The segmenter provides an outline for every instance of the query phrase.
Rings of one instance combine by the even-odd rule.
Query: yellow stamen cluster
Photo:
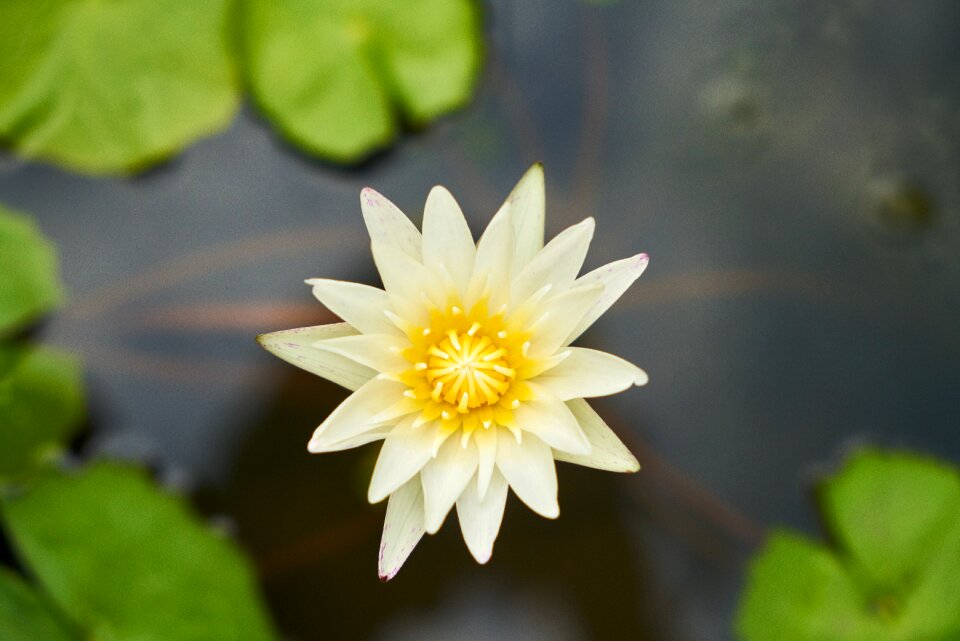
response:
[[[412,365],[400,378],[409,387],[404,396],[414,403],[419,413],[416,424],[439,420],[444,433],[450,433],[462,427],[465,440],[476,428],[491,428],[495,423],[515,430],[513,410],[530,398],[529,387],[522,382],[529,344],[524,332],[509,331],[502,314],[489,314],[485,304],[481,303],[466,311],[457,305],[431,311],[428,326],[408,328],[407,333],[413,345],[402,354]]]

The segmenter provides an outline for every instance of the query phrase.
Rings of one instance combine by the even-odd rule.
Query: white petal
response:
[[[345,449],[340,445],[343,441],[354,438],[381,425],[374,419],[378,414],[402,397],[405,386],[392,381],[375,378],[366,383],[341,403],[315,431],[308,445],[308,451],[315,453]]]
[[[511,192],[499,211],[509,211],[513,227],[515,242],[513,269],[515,275],[532,259],[543,246],[544,237],[545,193],[543,167],[538,162],[528,170]]]
[[[522,302],[545,285],[551,285],[553,292],[561,292],[572,284],[581,268],[594,233],[595,223],[592,217],[563,231],[548,243],[523,269],[512,282],[512,299],[516,302]]]
[[[500,530],[507,494],[508,483],[498,471],[494,471],[488,492],[481,494],[475,480],[470,483],[457,501],[457,511],[463,537],[471,553],[480,565],[486,563],[491,557],[494,543]]]
[[[533,383],[529,383],[534,393],[534,399],[523,403],[513,412],[518,425],[522,430],[534,434],[554,449],[577,454],[589,454],[591,445],[575,417],[563,402],[548,391]]]
[[[384,373],[399,373],[408,369],[412,364],[401,355],[403,350],[410,346],[409,340],[403,336],[383,334],[361,334],[317,341],[314,346],[319,349],[340,355],[362,365]]]
[[[386,198],[368,186],[361,191],[361,207],[365,223],[372,241],[392,245],[415,259],[419,261],[421,256],[422,237],[416,227],[402,211]]]
[[[419,479],[415,477],[406,483],[390,496],[385,517],[378,562],[378,573],[381,581],[388,581],[395,576],[424,534],[423,522],[424,512],[423,496]]]
[[[497,439],[497,466],[519,498],[534,511],[547,518],[555,518],[560,514],[557,499],[557,479],[552,451],[548,445],[531,433],[524,432],[520,444],[509,431],[501,429]]]
[[[285,361],[351,390],[356,390],[376,375],[376,371],[341,356],[316,349],[312,344],[318,340],[335,337],[356,335],[356,330],[346,323],[335,323],[326,325],[300,328],[264,334],[257,337],[258,342],[267,350]]]
[[[542,357],[538,359],[528,359],[518,370],[518,374],[522,380],[532,379],[555,367],[564,360],[569,357],[571,353],[569,349],[565,349],[548,357]]]
[[[314,296],[331,311],[362,333],[398,333],[399,331],[388,319],[384,313],[389,304],[389,298],[386,292],[380,289],[363,284],[336,280],[314,278],[306,281],[313,289]]]
[[[402,418],[415,412],[420,412],[423,406],[421,402],[403,397],[373,417],[374,422],[382,423],[387,423],[394,425]]]
[[[554,455],[557,460],[608,471],[619,472],[637,472],[640,468],[638,461],[617,436],[585,400],[577,399],[566,402],[568,406],[577,418],[591,443],[592,449],[589,455],[581,456],[555,451]]]
[[[464,448],[460,438],[449,438],[440,449],[437,456],[426,463],[420,473],[424,495],[425,518],[424,522],[427,532],[432,534],[438,531],[448,513],[476,471],[478,462],[477,448],[471,439]]]
[[[541,317],[533,319],[530,357],[536,359],[545,358],[552,355],[565,344],[565,339],[579,322],[588,309],[592,307],[604,290],[600,285],[572,288],[557,296],[547,299],[538,306],[537,312]]]
[[[368,491],[368,499],[370,503],[377,503],[381,501],[416,474],[431,457],[438,430],[434,424],[428,424],[413,428],[411,420],[404,420],[386,437],[375,466]]]
[[[649,262],[648,254],[639,254],[635,256],[605,265],[581,277],[575,282],[575,286],[603,284],[604,288],[603,293],[583,317],[577,326],[566,340],[564,344],[570,344],[597,320],[608,309],[612,306],[629,287],[643,273]]]
[[[337,441],[332,445],[324,447],[321,451],[325,453],[330,452],[341,451],[358,447],[377,441],[382,440],[392,431],[394,425],[386,425],[372,428],[368,431],[362,432],[351,437]]]
[[[479,460],[478,471],[478,486],[480,497],[478,498],[483,499],[488,489],[495,467],[497,448],[497,439],[498,431],[495,427],[487,428],[479,427],[473,433],[473,440],[477,443]]]
[[[478,242],[474,264],[474,272],[471,280],[468,304],[472,304],[487,292],[490,296],[489,306],[494,310],[509,301],[510,281],[514,250],[514,241],[513,228],[509,210],[504,210],[494,216]],[[487,287],[490,291],[486,292]]]
[[[429,269],[439,272],[445,270],[453,279],[461,295],[465,295],[472,275],[476,248],[472,235],[462,212],[454,197],[444,187],[436,186],[430,192],[426,202],[423,221],[423,263]]]
[[[648,382],[648,376],[643,370],[625,360],[605,352],[577,347],[568,347],[564,351],[569,353],[568,357],[552,368],[544,372],[534,380],[562,400],[603,396],[617,393],[626,389],[633,385],[641,386]]]
[[[410,322],[421,323],[428,319],[427,304],[431,303],[439,307],[446,303],[444,289],[438,281],[437,276],[417,261],[390,244],[372,243],[374,260],[394,311]]]

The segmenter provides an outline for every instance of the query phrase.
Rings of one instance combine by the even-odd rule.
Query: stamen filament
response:
[[[513,378],[516,374],[516,370],[514,369],[498,365],[494,365],[493,368],[495,371],[509,378]]]
[[[431,346],[429,350],[428,350],[430,354],[446,360],[450,360],[451,359],[450,355],[435,346]]]
[[[457,334],[455,330],[452,329],[446,332],[451,344],[456,352],[461,352],[463,349],[460,342],[459,342]]]

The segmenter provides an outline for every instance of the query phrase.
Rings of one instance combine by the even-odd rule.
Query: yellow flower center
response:
[[[465,437],[478,427],[489,428],[496,424],[514,428],[513,411],[531,397],[529,388],[523,381],[528,367],[526,333],[508,329],[502,314],[490,315],[482,302],[467,312],[456,305],[432,312],[427,327],[409,327],[407,333],[412,345],[403,355],[412,366],[399,377],[408,387],[405,395],[420,412],[416,422],[439,421],[445,433],[463,427]]]
[[[467,413],[470,409],[495,404],[510,387],[510,382],[516,375],[515,369],[509,367],[505,358],[507,351],[488,335],[478,333],[481,327],[477,321],[466,332],[458,334],[455,329],[448,330],[445,339],[429,348],[426,375],[432,387],[431,398],[436,402],[444,401],[457,405],[458,413]]]

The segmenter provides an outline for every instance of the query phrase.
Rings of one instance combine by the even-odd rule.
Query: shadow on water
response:
[[[417,638],[451,616],[455,600],[466,595],[468,616],[493,622],[498,638],[543,638],[544,631],[497,628],[497,620],[512,622],[520,608],[527,617],[530,611],[554,612],[547,626],[563,625],[561,638],[624,639],[666,639],[663,616],[644,605],[648,562],[638,556],[623,516],[623,495],[615,475],[560,464],[562,518],[554,522],[536,516],[511,495],[493,559],[487,566],[477,566],[463,544],[454,512],[437,536],[425,536],[399,575],[387,585],[377,581],[376,562],[384,505],[368,506],[364,493],[377,452],[376,447],[318,456],[308,454],[305,445],[314,426],[344,398],[346,391],[308,375],[292,371],[279,382],[272,404],[239,433],[247,434],[220,495],[205,497],[206,507],[229,513],[236,523],[238,535],[253,556],[280,628],[294,639],[345,638],[398,638],[390,631],[396,622],[416,618]],[[511,602],[526,599],[521,606]]]

